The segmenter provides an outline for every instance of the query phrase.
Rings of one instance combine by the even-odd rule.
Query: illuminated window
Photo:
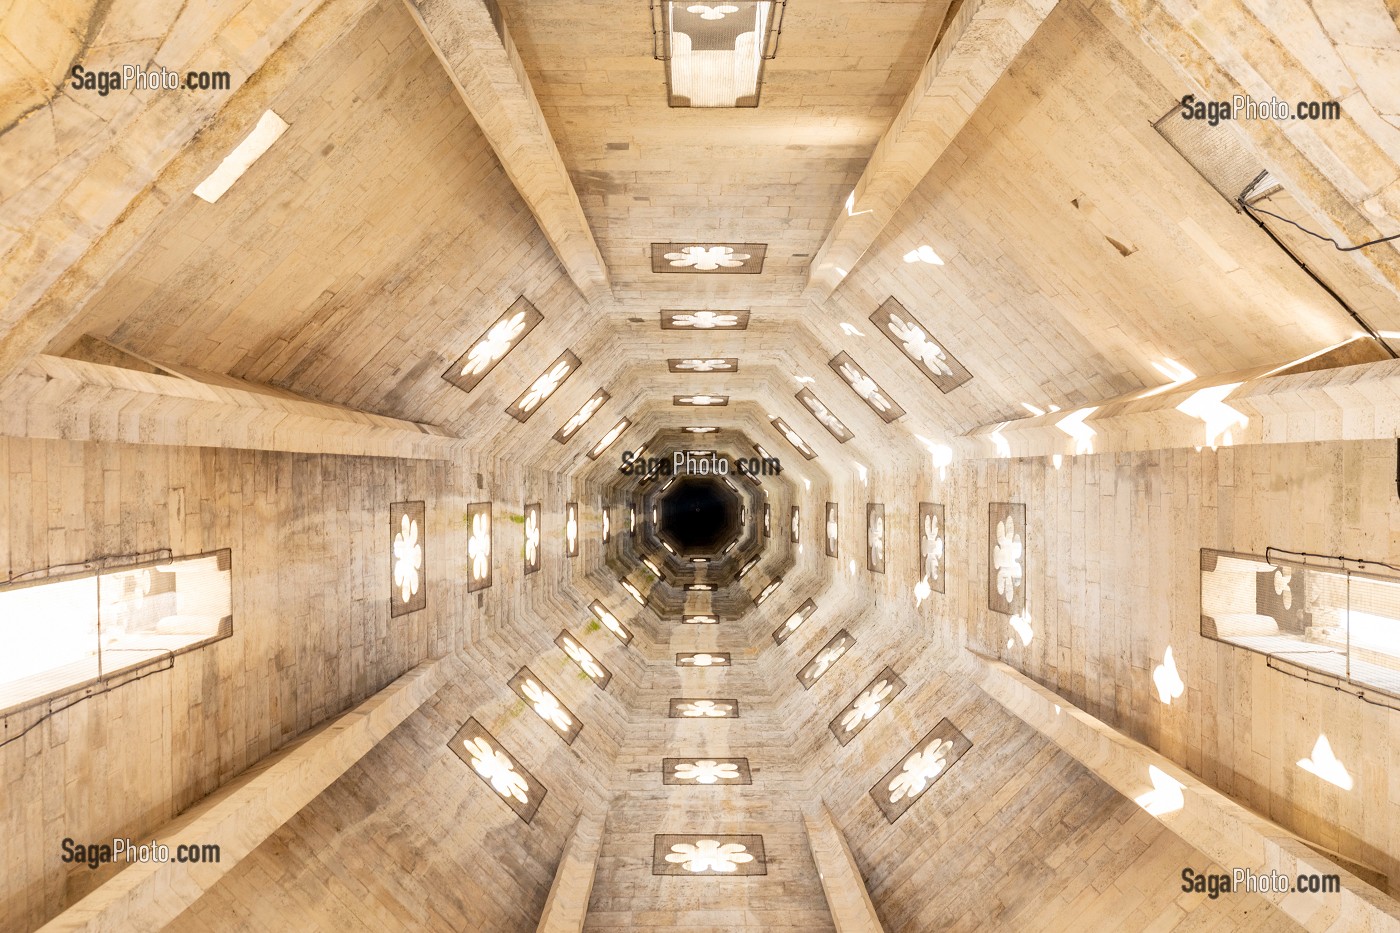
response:
[[[630,420],[624,418],[608,431],[587,454],[588,458],[595,460],[613,444],[631,425]]]
[[[673,396],[673,404],[677,406],[690,407],[720,407],[729,405],[729,396],[723,396],[702,394],[687,396],[677,395]]]
[[[903,408],[896,403],[883,390],[848,354],[843,352],[830,360],[829,365],[876,414],[887,423],[895,422],[906,413]]]
[[[790,509],[790,520],[789,524],[790,538],[790,543],[795,544],[799,543],[800,539],[800,511],[799,507],[794,505]]]
[[[582,728],[580,721],[543,683],[528,667],[522,667],[507,685],[532,708],[536,715],[568,744],[572,744]]]
[[[709,625],[718,624],[719,620],[717,616],[710,614],[682,614],[682,624],[705,625]]]
[[[753,598],[756,605],[760,605],[780,586],[784,580],[780,577],[774,579],[770,582]]]
[[[527,824],[531,821],[547,791],[523,766],[515,757],[505,750],[481,724],[473,718],[466,722],[449,743],[449,747],[463,761]]]
[[[654,838],[652,875],[709,876],[747,876],[766,875],[766,860],[762,837],[757,835],[692,835],[656,834]]]
[[[946,568],[944,560],[945,542],[945,509],[942,504],[919,502],[919,548],[921,581],[933,592],[944,593],[946,586]]]
[[[667,359],[669,372],[680,373],[738,372],[738,358],[688,358],[686,359]]]
[[[834,414],[810,389],[804,388],[795,396],[804,406],[833,437],[843,444],[852,439],[853,434]]]
[[[619,621],[615,615],[608,610],[599,601],[595,600],[590,603],[590,610],[602,625],[613,634],[625,645],[632,641],[633,636],[629,629]]]
[[[737,700],[732,698],[714,699],[674,698],[670,700],[669,718],[694,719],[703,720],[725,718],[739,718],[739,705]]]
[[[766,244],[728,243],[672,243],[652,243],[652,273],[684,273],[708,275],[749,274],[761,274],[766,253]]]
[[[631,582],[624,579],[619,581],[622,588],[635,600],[640,604],[646,605],[646,596]]]
[[[533,503],[525,505],[524,516],[524,574],[536,573],[541,567],[541,534],[540,530],[541,512],[541,507],[539,503]]]
[[[718,432],[719,428],[710,426],[693,426],[684,428],[686,432],[696,434],[706,434]]]
[[[689,0],[655,0],[652,24],[655,58],[665,63],[669,106],[683,108],[715,108],[758,107],[765,61],[776,57],[786,0],[735,0],[697,5]]]
[[[1014,616],[1024,613],[1026,606],[1024,555],[1025,551],[1023,536],[1026,529],[1026,505],[1017,503],[992,502],[989,507],[989,609]]]
[[[676,653],[676,667],[704,668],[731,666],[731,655],[727,652],[700,652],[696,653]]]
[[[891,297],[870,316],[871,322],[942,392],[946,394],[963,385],[972,378],[971,373],[939,343],[935,342],[927,329],[895,299]]]
[[[577,557],[579,553],[579,533],[578,502],[568,502],[566,506],[564,531],[565,535],[566,557]]]
[[[830,729],[840,745],[844,746],[854,739],[859,733],[905,689],[906,684],[891,668],[887,667],[872,680],[830,723]]]
[[[101,571],[89,571],[0,586],[0,644],[0,710],[7,711],[83,687],[95,694],[126,680],[121,676],[154,664],[168,670],[176,656],[232,634],[231,551],[222,551],[174,559],[152,560]]]
[[[390,507],[390,562],[391,566],[390,613],[391,619],[426,607],[425,558],[425,502],[394,502]]]
[[[487,502],[470,503],[467,509],[466,518],[468,533],[467,553],[469,566],[468,571],[468,592],[489,588],[492,578],[491,555],[491,503]]]
[[[1273,669],[1337,686],[1350,685],[1350,692],[1360,695],[1375,691],[1400,699],[1400,573],[1382,564],[1333,558],[1305,557],[1271,549],[1263,557],[1202,549],[1201,554],[1201,635],[1266,655]]]
[[[663,785],[719,786],[752,784],[748,758],[664,758],[663,763]]]
[[[763,537],[771,537],[771,532],[772,514],[770,504],[765,502],[763,506],[762,533]]]
[[[521,295],[501,316],[443,375],[444,379],[466,392],[472,391],[506,355],[520,343],[543,318],[533,305]]]
[[[580,366],[580,359],[570,351],[566,350],[517,398],[507,410],[510,415],[522,423],[527,421],[564,383]]]
[[[825,555],[834,558],[839,556],[839,511],[838,504],[833,502],[827,502],[825,508]]]
[[[741,568],[738,575],[741,580],[759,564],[759,557],[754,557],[747,561]]]
[[[608,508],[604,505],[601,510],[602,540],[604,544],[608,543],[610,536],[610,520]]]
[[[605,690],[612,677],[611,672],[598,661],[577,639],[565,632],[561,632],[555,639],[555,643],[580,669],[582,673],[601,689]]]
[[[810,689],[855,643],[854,637],[843,628],[827,642],[798,674],[797,678],[804,689]]]
[[[813,600],[808,599],[795,611],[789,617],[781,626],[773,632],[772,637],[777,644],[781,644],[789,638],[815,611],[817,607]]]
[[[867,570],[876,573],[885,573],[885,534],[884,505],[880,503],[867,503]]]
[[[789,427],[782,418],[773,418],[771,423],[803,457],[809,460],[817,458],[816,452],[806,443],[804,439]]]
[[[610,398],[610,394],[600,388],[555,434],[553,439],[560,443],[564,443],[571,439],[598,411]]]
[[[691,311],[675,310],[662,310],[660,314],[660,329],[695,330],[711,330],[716,329],[743,330],[747,328],[750,315],[748,310],[721,311],[701,310]]]
[[[928,733],[883,777],[870,790],[871,796],[889,823],[893,823],[901,816],[922,796],[972,747],[972,743],[945,717]]]

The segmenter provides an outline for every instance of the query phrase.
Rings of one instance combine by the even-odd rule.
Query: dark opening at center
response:
[[[659,502],[658,533],[667,538],[683,553],[707,554],[720,551],[737,535],[740,520],[738,499],[734,493],[720,481],[711,479],[689,479],[676,482]]]

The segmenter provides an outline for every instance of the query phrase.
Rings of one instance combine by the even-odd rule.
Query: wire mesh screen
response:
[[[1255,651],[1279,661],[1400,699],[1400,576],[1358,571],[1342,566],[1322,566],[1308,562],[1203,549],[1201,553],[1201,635]]]
[[[661,45],[658,57],[666,60],[670,107],[757,107],[765,59],[770,57],[776,13],[782,12],[776,0],[740,0],[719,4],[697,4],[682,0],[663,0],[653,8],[653,29],[660,25]]]
[[[1182,106],[1175,106],[1153,124],[1158,133],[1214,188],[1233,205],[1265,170],[1241,139],[1232,119],[1219,120],[1213,127],[1209,120],[1201,118],[1185,119]],[[1267,174],[1250,191],[1250,200],[1261,197],[1282,186]]]

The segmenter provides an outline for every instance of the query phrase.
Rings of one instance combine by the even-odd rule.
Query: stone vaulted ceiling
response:
[[[12,582],[147,554],[231,551],[233,636],[171,659],[168,668],[4,710],[4,931],[37,929],[930,930],[934,929],[1400,929],[1396,709],[1278,672],[1259,654],[1202,636],[1201,549],[1262,555],[1268,547],[1400,564],[1395,438],[1400,424],[1400,240],[1340,252],[1281,217],[1350,245],[1400,234],[1400,19],[1380,0],[1209,5],[1038,0],[790,0],[756,109],[671,109],[647,4],[633,0],[307,0],[238,6],[52,0],[0,10],[0,556]],[[1274,179],[1263,226],[1222,193],[1153,126],[1188,94],[1214,101],[1235,94],[1340,103],[1328,123],[1239,121],[1214,137]],[[729,545],[696,563],[659,521],[673,477],[619,468],[637,450],[661,463],[687,451],[782,468],[722,476]],[[58,861],[59,841],[116,836],[220,843],[218,865],[85,867]],[[1343,890],[1319,897],[1182,892],[1181,876],[1246,866],[1341,874]],[[73,89],[68,73],[130,64],[228,72],[230,87],[209,92]],[[191,194],[269,109],[289,128],[214,204]],[[399,612],[398,521],[422,503],[420,601]],[[675,267],[665,250],[744,243],[759,271]],[[1322,736],[1355,782],[1347,788],[1298,767]],[[490,364],[471,371],[472,348],[525,308]]]

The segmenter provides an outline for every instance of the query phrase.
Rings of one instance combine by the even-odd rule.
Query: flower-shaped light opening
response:
[[[401,519],[401,528],[393,541],[394,573],[394,584],[400,588],[401,600],[406,603],[417,593],[421,585],[421,574],[423,550],[419,540],[419,532],[418,523],[405,514]]]

